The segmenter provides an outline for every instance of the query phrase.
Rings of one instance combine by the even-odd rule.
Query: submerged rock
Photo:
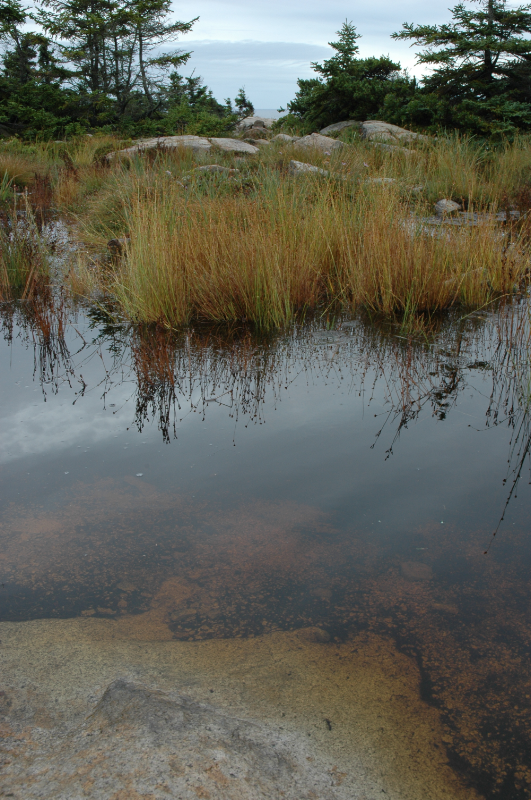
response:
[[[245,720],[212,706],[194,701],[176,692],[168,693],[120,677],[109,685],[86,720],[65,735],[37,734],[30,764],[19,751],[3,772],[3,791],[6,795],[25,799],[69,800],[89,796],[95,800],[109,800],[113,798],[168,797],[194,800],[198,798],[223,798],[229,800],[264,800],[281,796],[287,800],[309,800],[316,797],[326,800],[346,800],[348,792],[334,785],[329,767],[317,755],[308,736],[289,732],[258,721]]]
[[[433,578],[433,573],[430,566],[421,562],[402,562],[400,566],[402,575],[408,580],[413,581],[426,581]]]
[[[330,642],[331,637],[328,632],[321,628],[313,626],[311,627],[303,628],[298,631],[298,636],[306,641],[316,643],[321,643],[321,644]]]

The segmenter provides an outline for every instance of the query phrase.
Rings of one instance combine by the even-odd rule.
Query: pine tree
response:
[[[433,94],[438,100],[437,114],[441,123],[469,129],[482,134],[509,133],[516,128],[529,128],[531,124],[531,38],[531,5],[524,6],[514,9],[509,8],[506,0],[474,0],[476,7],[467,8],[462,2],[452,9],[452,22],[442,25],[416,25],[405,23],[401,32],[393,34],[394,39],[408,39],[426,48],[417,54],[418,63],[436,67],[423,82],[423,94]]]
[[[362,59],[358,57],[359,49],[357,42],[360,36],[351,22],[345,21],[337,35],[339,40],[328,44],[336,51],[332,57],[321,64],[313,62],[311,66],[319,78],[299,79],[298,84],[299,89],[293,101],[288,104],[288,110],[317,127],[348,119],[357,119],[361,120],[377,117],[383,107],[387,93],[395,91],[408,93],[413,84],[407,77],[400,74],[400,65],[386,56]]]

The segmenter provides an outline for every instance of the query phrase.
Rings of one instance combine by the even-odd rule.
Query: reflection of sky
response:
[[[116,404],[116,408],[103,409],[101,394],[89,394],[81,399],[78,404],[72,406],[72,400],[64,397],[65,392],[60,392],[59,396],[50,396],[45,404],[40,393],[35,393],[32,399],[37,401],[29,404],[23,394],[21,405],[16,411],[0,416],[0,463],[5,463],[32,454],[39,454],[68,448],[81,442],[85,445],[94,444],[112,437],[116,433],[123,430],[130,420],[133,413],[131,403],[132,385],[123,385],[114,389],[108,402]],[[33,393],[31,388],[21,390],[29,393]]]
[[[509,429],[505,425],[485,432],[485,414],[492,386],[490,371],[464,370],[459,393],[442,422],[433,415],[429,401],[401,433],[390,458],[385,457],[400,422],[393,412],[400,390],[392,357],[386,363],[385,373],[377,381],[371,369],[366,373],[363,393],[356,365],[364,344],[348,346],[345,332],[315,332],[308,344],[282,350],[281,340],[272,384],[266,383],[265,402],[256,419],[252,402],[244,409],[241,400],[245,385],[253,395],[254,369],[233,387],[241,401],[231,408],[212,401],[195,412],[189,405],[200,401],[199,380],[189,381],[183,364],[183,401],[177,413],[178,439],[167,446],[158,427],[158,409],[148,409],[144,430],[139,434],[135,424],[136,385],[127,365],[130,357],[127,347],[117,368],[105,347],[83,346],[67,325],[67,338],[75,365],[70,384],[61,378],[57,395],[48,389],[45,403],[37,380],[33,380],[34,349],[15,338],[11,347],[0,341],[0,449],[1,479],[0,503],[24,491],[34,501],[40,491],[44,501],[73,481],[138,476],[163,491],[191,491],[192,497],[207,496],[212,490],[227,491],[229,499],[247,493],[326,505],[347,519],[364,517],[376,524],[387,519],[404,530],[424,519],[446,524],[451,514],[455,522],[472,508],[496,523],[506,498],[502,483],[507,467]],[[227,391],[232,369],[216,370],[217,384],[214,390],[209,370],[203,381],[206,399]],[[386,402],[386,390],[394,385],[393,403]],[[82,377],[87,389],[79,396]]]

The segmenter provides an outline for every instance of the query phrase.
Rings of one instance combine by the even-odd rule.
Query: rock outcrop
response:
[[[211,144],[225,152],[234,153],[255,154],[258,152],[258,148],[248,143],[238,139],[217,137],[210,139]]]
[[[313,133],[296,140],[297,147],[303,147],[316,148],[322,151],[331,153],[332,151],[341,149],[341,148],[345,147],[344,143],[338,140],[323,135],[318,133]]]
[[[289,170],[292,175],[297,176],[312,174],[328,177],[330,173],[328,171],[313,165],[291,159],[289,167]]]
[[[256,116],[249,116],[240,121],[236,126],[236,129],[241,132],[246,130],[250,128],[256,127],[271,128],[273,124],[276,120],[272,118],[268,118]]]
[[[208,138],[190,135],[182,135],[180,136],[170,136],[139,140],[131,147],[107,154],[107,159],[111,160],[117,156],[132,156],[141,154],[149,150],[158,149],[190,148],[196,153],[211,151],[213,146],[226,152],[250,154],[256,154],[259,150],[255,146],[238,139],[220,137]]]
[[[451,200],[445,199],[441,199],[434,204],[435,209],[437,216],[442,216],[448,214],[454,213],[460,210],[461,206],[457,203]]]
[[[274,142],[283,143],[288,144],[297,141],[299,137],[295,137],[284,133],[280,133],[272,137],[271,141]]]
[[[360,130],[363,123],[357,120],[348,120],[332,124],[322,129],[320,132],[323,135],[327,135],[334,132],[338,132],[348,128],[354,127]]]
[[[426,141],[430,138],[428,137],[408,130],[392,124],[375,120],[369,120],[361,123],[361,134],[362,138],[372,141],[383,142],[391,144],[398,144],[421,140]]]

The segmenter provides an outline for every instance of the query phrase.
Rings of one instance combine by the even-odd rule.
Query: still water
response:
[[[527,308],[520,307],[447,320],[436,334],[408,336],[348,318],[316,322],[281,335],[260,338],[240,329],[230,332],[201,327],[179,334],[144,331],[111,321],[102,310],[71,308],[59,300],[2,306],[0,454],[0,620],[11,621],[83,617],[122,621],[138,619],[176,641],[246,640],[274,632],[305,629],[317,642],[344,643],[363,633],[384,636],[419,667],[421,698],[440,713],[449,763],[485,797],[511,800],[531,797],[530,536],[529,416],[530,378]]]

